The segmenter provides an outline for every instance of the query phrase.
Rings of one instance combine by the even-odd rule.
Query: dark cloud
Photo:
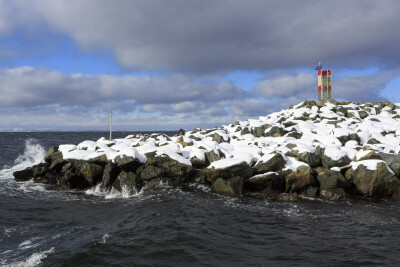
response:
[[[210,82],[194,81],[190,76],[174,75],[153,77],[149,76],[129,76],[101,75],[97,76],[78,74],[64,74],[57,71],[43,68],[20,67],[0,70],[0,106],[7,107],[24,107],[54,104],[65,105],[90,105],[99,102],[132,101],[128,104],[178,104],[183,107],[185,102],[195,101],[211,103],[229,99],[239,99],[246,95],[244,91],[229,82]]]
[[[367,65],[393,67],[400,67],[400,35],[396,34],[395,26],[400,24],[400,2],[395,0],[358,0],[318,1],[308,0],[298,1],[256,0],[252,1],[232,0],[209,1],[197,0],[192,1],[178,0],[149,0],[145,1],[123,0],[117,2],[102,0],[62,1],[33,1],[3,2],[3,6],[16,5],[20,15],[17,24],[23,27],[37,23],[41,25],[44,23],[56,33],[68,34],[83,49],[107,48],[113,51],[119,63],[128,69],[170,70],[182,72],[206,72],[211,73],[238,70],[267,70],[285,68],[310,67],[320,60],[327,63],[331,66],[357,68]],[[0,31],[6,31],[15,19],[4,20],[10,16],[6,10],[0,13]]]

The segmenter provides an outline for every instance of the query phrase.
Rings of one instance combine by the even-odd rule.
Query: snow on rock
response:
[[[297,158],[284,156],[289,155],[293,156],[292,151],[297,150],[300,154],[306,152],[322,157],[326,156],[333,161],[346,157],[353,161],[358,161],[372,152],[400,153],[400,107],[388,102],[376,103],[363,103],[339,102],[333,100],[322,104],[311,101],[302,102],[290,108],[253,119],[241,121],[211,129],[203,129],[197,128],[179,136],[168,136],[164,134],[133,134],[121,139],[108,140],[103,137],[96,141],[86,140],[77,145],[60,145],[59,150],[65,159],[80,159],[85,160],[104,155],[111,161],[117,156],[126,155],[137,159],[141,162],[146,163],[146,153],[154,153],[159,156],[167,156],[185,165],[191,165],[191,159],[202,161],[207,166],[217,168],[224,168],[242,162],[246,162],[252,166],[266,162],[277,153],[283,155],[287,163],[283,169],[296,171],[299,166],[308,165]],[[272,127],[282,128],[283,136],[266,136]],[[368,162],[364,160],[362,164],[367,164],[368,168],[373,168],[378,160]],[[211,153],[214,161],[208,162]],[[353,166],[358,166],[359,162],[352,162]],[[339,170],[336,166],[332,170]]]

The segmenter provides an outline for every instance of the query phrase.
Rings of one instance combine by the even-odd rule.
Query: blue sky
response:
[[[260,116],[286,108],[291,105],[317,97],[315,65],[319,62],[333,70],[333,95],[335,99],[358,101],[383,101],[400,102],[400,50],[400,37],[393,33],[393,25],[399,25],[400,3],[391,0],[317,1],[254,1],[250,2],[221,0],[212,2],[195,0],[189,1],[178,0],[120,1],[116,2],[99,0],[64,1],[60,0],[14,1],[0,0],[0,131],[21,130],[106,130],[108,126],[108,109],[114,109],[114,130],[173,130],[181,128],[209,127]]]

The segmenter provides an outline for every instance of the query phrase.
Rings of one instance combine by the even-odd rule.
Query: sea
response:
[[[41,162],[48,148],[53,145],[66,144],[77,144],[85,140],[95,140],[109,135],[105,132],[0,132],[0,266],[332,266],[377,265],[400,266],[400,202],[385,200],[356,199],[347,201],[330,201],[305,197],[298,202],[282,202],[248,196],[233,198],[215,194],[206,187],[191,183],[181,188],[174,188],[162,183],[154,190],[131,195],[111,195],[92,188],[86,191],[49,191],[43,185],[30,182],[15,182],[11,173]],[[122,138],[136,132],[114,132],[114,138]]]

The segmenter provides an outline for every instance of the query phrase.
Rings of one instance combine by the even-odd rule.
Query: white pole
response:
[[[110,142],[112,139],[112,110],[110,110]]]

